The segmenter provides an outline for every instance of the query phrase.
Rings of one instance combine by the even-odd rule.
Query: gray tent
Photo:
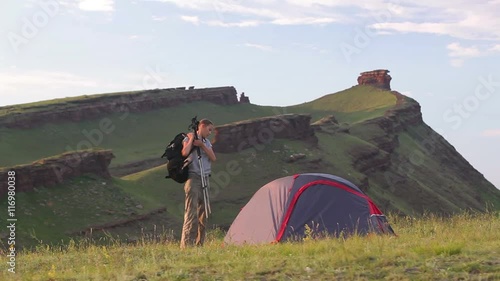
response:
[[[242,209],[232,224],[225,238],[225,242],[229,244],[250,244],[269,243],[290,240],[299,240],[306,235],[330,235],[335,236],[357,234],[362,235],[372,232],[394,234],[385,217],[368,196],[352,183],[342,178],[327,174],[317,174],[309,173],[279,178],[261,187]]]

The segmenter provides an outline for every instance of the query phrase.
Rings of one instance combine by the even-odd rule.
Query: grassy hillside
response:
[[[390,216],[391,222],[399,237],[385,236],[353,237],[346,239],[311,240],[307,236],[302,243],[282,243],[275,245],[243,246],[223,246],[221,233],[217,231],[209,233],[206,247],[180,250],[177,242],[168,240],[157,241],[146,237],[133,244],[114,243],[110,246],[97,245],[90,240],[76,241],[65,247],[39,246],[36,251],[17,253],[16,275],[3,270],[0,274],[2,280],[275,280],[500,280],[500,217],[494,213],[480,214],[464,214],[444,218],[428,215],[421,218]]]
[[[29,163],[38,159],[68,151],[93,147],[99,147],[112,149],[116,157],[112,162],[112,166],[145,159],[161,156],[166,145],[177,133],[182,131],[186,132],[192,118],[197,114],[200,118],[209,117],[217,124],[223,124],[239,120],[279,114],[284,110],[278,108],[249,105],[221,106],[205,102],[196,103],[142,113],[121,113],[104,116],[98,119],[79,122],[63,122],[55,124],[47,124],[31,129],[14,129],[0,128],[0,133],[2,140],[0,147],[0,154],[4,157],[0,158],[0,166],[7,167],[18,164]],[[111,125],[101,125],[104,119]]]
[[[11,129],[0,127],[1,140],[0,145],[0,167],[8,167],[19,164],[29,163],[41,158],[59,154],[69,151],[97,147],[112,149],[116,157],[110,166],[114,166],[161,156],[166,144],[179,132],[186,131],[192,117],[196,115],[200,118],[207,117],[219,125],[253,118],[290,113],[312,113],[313,121],[333,112],[340,122],[355,122],[383,114],[385,108],[395,105],[395,98],[390,92],[377,90],[371,87],[363,86],[358,86],[338,93],[329,95],[312,102],[293,107],[271,107],[246,104],[227,106],[222,106],[205,102],[200,102],[141,113],[123,113],[111,114],[98,119],[79,122],[62,122],[55,124],[50,123],[30,129]],[[65,106],[57,100],[44,103],[55,107]],[[362,94],[365,90],[369,92],[369,98]],[[328,109],[331,104],[332,108]]]
[[[16,231],[16,240],[19,246],[29,248],[40,243],[66,243],[70,237],[78,237],[80,231],[105,224],[134,218],[163,206],[159,204],[153,204],[139,196],[134,196],[130,190],[135,190],[136,187],[118,179],[109,180],[90,175],[77,178],[54,187],[37,189],[33,192],[17,192],[16,197],[17,210],[16,215],[18,221]],[[2,200],[0,208],[7,210],[7,200]],[[8,212],[1,212],[0,218],[6,222]],[[1,230],[1,234],[4,238],[8,230]],[[6,242],[3,238],[1,244]]]
[[[334,114],[338,121],[342,123],[354,123],[376,117],[382,116],[386,110],[392,107],[396,104],[396,97],[389,91],[383,90],[369,86],[360,86],[358,85],[339,92],[326,95],[313,101],[294,106],[288,107],[289,111],[311,113],[316,120],[329,114]]]
[[[211,226],[228,227],[241,208],[262,185],[277,178],[298,173],[317,172],[333,174],[344,178],[363,188],[368,189],[367,193],[384,212],[391,211],[418,216],[426,212],[452,213],[470,209],[483,211],[487,208],[500,209],[500,193],[476,171],[443,139],[424,124],[412,125],[396,135],[387,134],[378,124],[369,121],[381,116],[396,104],[396,98],[392,93],[365,86],[356,86],[311,102],[289,107],[269,107],[247,104],[224,106],[201,102],[146,112],[108,115],[96,120],[47,124],[31,129],[8,129],[0,126],[0,166],[8,167],[33,161],[70,150],[97,147],[112,149],[116,156],[110,166],[116,166],[160,157],[167,143],[179,132],[186,131],[192,117],[208,117],[218,124],[286,113],[310,113],[315,121],[332,113],[346,131],[316,132],[317,145],[297,140],[272,139],[269,143],[256,146],[237,153],[228,154],[218,153],[211,178],[213,215],[209,222]],[[183,186],[165,178],[166,169],[165,165],[107,181],[91,175],[78,178],[56,187],[40,188],[34,192],[17,194],[17,206],[22,206],[19,216],[18,238],[27,248],[41,241],[52,243],[66,243],[72,237],[80,237],[80,232],[104,227],[107,232],[95,231],[93,235],[119,237],[121,241],[134,241],[142,235],[155,235],[159,229],[168,230],[170,236],[175,238],[179,236],[183,212]],[[379,148],[379,140],[397,139],[397,146],[392,153]],[[292,163],[287,161],[291,154],[304,153],[305,158]],[[7,209],[6,197],[0,201],[0,208]],[[105,126],[110,130],[102,130],[103,119],[112,125]],[[425,141],[433,139],[431,151]],[[0,213],[0,219],[6,219],[6,214]],[[115,226],[115,222],[127,222]]]
[[[0,117],[8,114],[17,113],[35,112],[41,109],[48,110],[55,110],[63,108],[65,109],[69,107],[77,107],[79,102],[91,100],[98,98],[119,96],[138,93],[141,91],[129,91],[127,92],[122,92],[101,94],[87,95],[76,96],[72,97],[60,98],[48,100],[22,104],[0,107]],[[73,102],[78,102],[74,104],[70,104]]]

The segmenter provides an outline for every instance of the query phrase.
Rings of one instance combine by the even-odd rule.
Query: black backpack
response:
[[[188,136],[184,133],[178,133],[174,138],[167,146],[164,153],[161,157],[162,158],[166,157],[168,161],[167,165],[168,175],[164,178],[170,178],[179,183],[183,183],[187,181],[188,177],[188,165],[186,162],[186,157],[182,156],[183,140]]]

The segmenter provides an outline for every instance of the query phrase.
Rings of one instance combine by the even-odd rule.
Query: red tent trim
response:
[[[328,180],[316,180],[318,181],[313,181],[306,184],[300,188],[294,196],[286,213],[281,225],[280,230],[276,238],[276,241],[280,241],[284,233],[294,208],[295,208],[296,203],[303,192],[310,187],[316,185],[326,185],[342,189],[365,199],[368,201],[370,215],[382,215],[381,211],[380,211],[368,196],[352,189],[345,185],[340,183]]]

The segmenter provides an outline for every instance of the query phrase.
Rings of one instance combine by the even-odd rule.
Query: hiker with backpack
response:
[[[183,141],[182,156],[187,157],[189,162],[188,171],[188,178],[184,185],[185,195],[185,207],[184,222],[182,230],[181,242],[180,247],[184,248],[190,245],[195,245],[202,246],[205,238],[205,226],[208,215],[207,208],[210,213],[209,202],[205,206],[205,203],[208,199],[208,181],[211,171],[211,163],[217,160],[211,144],[207,137],[211,134],[214,129],[213,123],[207,119],[202,119],[193,126],[194,131],[187,134]]]

